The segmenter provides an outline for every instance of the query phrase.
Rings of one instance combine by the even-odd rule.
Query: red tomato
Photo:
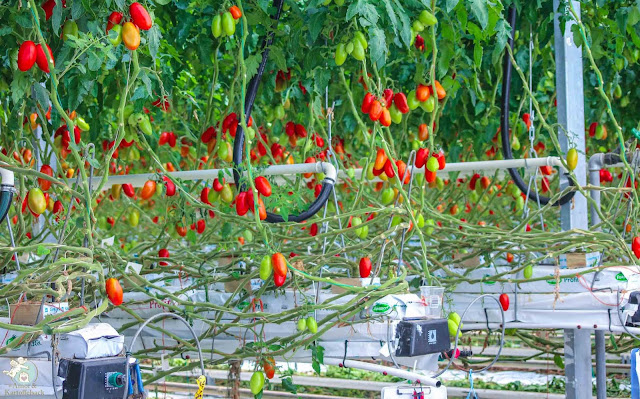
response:
[[[36,62],[39,68],[46,73],[50,72],[48,61],[42,46],[39,43],[36,47]],[[47,49],[50,57],[54,66],[55,66],[55,61],[51,49],[47,44]]]
[[[425,148],[421,148],[417,151],[414,164],[416,168],[421,168],[425,165],[427,160],[429,156],[429,150]]]
[[[383,110],[382,106],[380,102],[376,100],[374,100],[370,107],[369,116],[370,120],[374,122],[379,120],[383,112]]]
[[[229,8],[229,11],[234,19],[237,20],[242,17],[242,13],[239,7],[235,5],[234,5]]]
[[[108,298],[113,305],[118,306],[123,303],[123,291],[121,286],[118,280],[114,278],[108,278],[105,283],[105,288]]]
[[[113,11],[109,16],[106,30],[107,33],[112,29],[114,25],[119,25],[123,18],[123,14],[122,13],[117,11]]]
[[[163,248],[158,251],[158,257],[163,258],[169,258],[170,256],[170,252],[165,248]],[[162,261],[158,263],[161,266],[166,266],[169,264],[166,262]]]
[[[258,192],[262,195],[266,197],[269,197],[272,193],[272,191],[271,186],[269,182],[266,178],[262,176],[258,176],[255,180],[255,185]]]
[[[249,207],[247,201],[247,192],[241,192],[237,195],[236,200],[236,212],[239,216],[243,216],[249,211]]]
[[[395,94],[394,100],[394,104],[395,104],[397,109],[402,113],[405,114],[409,112],[409,108],[408,106],[407,99],[404,93],[399,92]]]
[[[362,278],[366,278],[370,276],[372,265],[371,261],[369,257],[364,257],[360,259],[359,264],[359,269],[360,277]]]
[[[394,94],[392,89],[386,89],[383,91],[384,107],[390,107],[392,103],[393,98],[393,94]]]
[[[418,101],[423,102],[427,100],[430,96],[431,92],[429,86],[424,85],[420,84],[416,90],[416,97]]]
[[[367,93],[364,97],[362,102],[361,111],[367,115],[370,111],[372,104],[375,99],[375,98],[372,93]]]
[[[142,30],[149,30],[152,26],[152,20],[149,14],[145,8],[139,2],[135,2],[130,5],[129,11],[133,22],[137,26]]]
[[[205,130],[202,134],[201,137],[201,141],[206,144],[215,138],[216,134],[215,130],[213,126],[211,126]]]
[[[204,231],[206,227],[206,223],[204,219],[201,219],[197,221],[196,226],[196,230],[198,234],[202,234]]]
[[[217,178],[215,178],[213,182],[213,186],[212,187],[214,191],[219,192],[223,189],[225,182],[224,178],[223,177],[222,182]]]
[[[507,311],[509,307],[509,298],[507,294],[506,293],[502,293],[499,297],[499,299],[501,306],[504,311]]]
[[[263,362],[263,368],[267,378],[272,379],[275,375],[275,364],[276,364],[273,358],[274,357],[267,357]]]
[[[275,275],[284,276],[286,276],[287,272],[287,266],[285,258],[283,254],[278,252],[279,253],[274,253],[272,256],[272,264],[274,272]]]
[[[174,183],[166,176],[164,176],[163,179],[165,183],[166,191],[166,195],[169,197],[174,196],[176,192],[176,187]]]
[[[48,191],[52,184],[52,182],[48,180],[40,178],[38,178],[38,183],[40,187],[43,191]],[[40,172],[44,174],[52,177],[53,175],[53,170],[50,165],[46,164],[40,168]]]
[[[18,59],[17,63],[20,70],[24,72],[32,68],[36,61],[37,55],[36,46],[33,41],[24,41],[20,47],[18,54]]]
[[[187,229],[186,226],[181,226],[177,224],[176,223],[175,229],[178,235],[182,237],[185,237],[187,233]]]
[[[390,112],[387,107],[383,107],[382,110],[379,120],[382,125],[386,127],[390,126],[392,121],[391,120]]]
[[[275,286],[278,287],[279,287],[283,286],[286,280],[286,275],[281,275],[283,276],[274,273],[273,277]]]
[[[124,193],[127,197],[132,198],[135,196],[135,190],[132,185],[133,184],[122,184],[122,189]]]

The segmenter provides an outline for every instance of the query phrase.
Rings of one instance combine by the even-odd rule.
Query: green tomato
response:
[[[472,191],[469,197],[470,202],[473,203],[477,203],[480,198],[476,190]],[[476,187],[479,186],[477,183]]]
[[[299,319],[297,324],[297,328],[299,332],[302,332],[306,330],[307,326],[306,320],[304,318],[300,318],[302,319]]]
[[[354,44],[351,41],[346,44],[345,49],[348,54],[351,54],[353,52],[354,48]]]
[[[435,108],[435,104],[436,100],[435,101],[435,96],[431,95],[425,102],[420,103],[421,108],[426,112],[429,113],[433,112]]]
[[[454,322],[457,328],[461,321],[461,319],[458,313],[454,312],[450,312],[448,316],[448,320],[450,320]]]
[[[614,89],[613,96],[614,94],[614,98],[618,99],[622,97],[622,89],[620,85],[618,84],[617,84]]]
[[[218,13],[214,18],[213,17],[211,29],[212,33],[215,38],[219,38],[222,34],[222,18]]]
[[[394,227],[398,225],[402,222],[402,218],[400,216],[396,215],[397,216],[393,216],[392,220],[391,227]]]
[[[69,36],[78,37],[78,27],[76,22],[72,20],[68,20],[64,23],[62,32],[63,41],[64,41],[68,40]]]
[[[391,118],[392,122],[396,124],[400,124],[402,121],[402,114],[393,103],[389,109],[389,111]]]
[[[423,31],[425,27],[419,20],[415,20],[412,25],[412,29],[416,32],[418,32],[418,33]]]
[[[429,158],[427,162],[426,167],[430,172],[435,172],[439,170],[439,164],[438,159],[437,159],[433,156]]]
[[[227,11],[223,14],[222,19],[222,29],[225,35],[230,36],[234,34],[235,32],[236,27],[234,19],[231,13]]]
[[[147,114],[142,114],[142,118],[138,119],[138,123],[137,125],[139,129],[143,134],[147,135],[151,135],[153,132],[151,123],[149,118]],[[193,148],[195,147],[190,147]]]
[[[434,231],[435,221],[432,219],[428,219],[425,221],[425,225],[426,227],[424,231],[426,235],[431,236]]]
[[[318,329],[318,326],[316,321],[314,317],[308,317],[306,320],[306,325],[310,332],[313,334],[317,333]]]
[[[393,189],[391,188],[387,188],[382,191],[382,196],[381,200],[383,205],[389,205],[394,202],[395,198],[395,193]]]
[[[421,145],[421,143],[417,140],[413,140],[411,143],[412,150],[414,151],[418,151],[420,149]]]
[[[125,106],[124,111],[124,120],[128,122],[128,120],[133,113],[134,111],[134,106],[131,104],[129,104]],[[115,25],[114,28],[112,29],[115,29]]]
[[[247,127],[246,132],[245,131],[246,136],[249,140],[253,140],[255,137],[255,130],[251,127]],[[196,148],[192,147],[190,148],[194,148],[194,149]]]
[[[457,333],[458,328],[458,324],[456,324],[453,320],[449,319],[447,321],[449,333],[451,338],[454,339]],[[462,335],[462,331],[461,330],[460,335]]]
[[[223,141],[218,145],[218,149],[217,153],[219,158],[222,159],[227,159],[228,155],[228,146],[225,144],[227,143]]]
[[[625,62],[624,58],[619,57],[615,59],[615,66],[617,71],[620,71],[625,68],[624,67]]]
[[[524,208],[524,199],[522,196],[518,196],[516,199],[516,206],[515,204],[516,211],[522,211]]]
[[[261,279],[265,281],[270,277],[273,269],[272,265],[271,256],[267,255],[265,255],[262,260],[260,265],[259,274]]]
[[[369,165],[366,172],[366,177],[368,180],[372,180],[375,179],[376,176],[373,173],[373,167],[374,167],[373,163]]]
[[[138,124],[138,121],[141,120],[142,117],[140,113],[136,113],[134,114],[130,114],[130,115],[127,120],[128,123],[132,128],[136,128]]]
[[[260,392],[262,392],[264,385],[265,379],[264,375],[262,371],[255,371],[252,375],[250,381],[250,389],[253,394],[256,395],[260,394]]]
[[[339,43],[336,48],[335,55],[335,61],[337,66],[341,66],[345,62],[347,58],[348,53],[347,55],[346,47],[344,43]]]
[[[138,210],[134,209],[129,213],[128,218],[129,225],[132,227],[137,227],[139,223],[139,220],[140,214]]]
[[[356,39],[355,38],[352,42],[354,47],[353,51],[351,54],[356,60],[360,61],[364,61],[365,59],[365,50],[360,41]]]
[[[97,223],[98,227],[102,230],[106,230],[108,226],[107,220],[105,216],[100,216],[99,218],[98,216]]]
[[[420,212],[417,217],[416,219],[417,225],[418,228],[421,229],[425,226],[425,221],[424,217]]]
[[[325,0],[323,3],[324,6],[327,6],[331,4],[331,0]]]
[[[347,175],[350,179],[354,179],[355,177],[355,169],[352,167],[350,167],[347,171],[346,173]]]
[[[410,91],[407,97],[407,103],[409,107],[410,110],[414,110],[418,108],[421,104],[421,103],[416,97],[416,92],[417,91],[414,90]]]
[[[523,275],[525,279],[529,279],[531,278],[533,273],[533,269],[532,265],[528,265],[524,268],[523,273]]]
[[[517,136],[517,135],[514,134],[512,138],[512,143],[511,141],[512,149],[517,151],[520,150],[521,146],[521,144]]]
[[[343,6],[345,2],[345,0],[334,0],[334,3],[338,6]]]
[[[109,31],[108,36],[110,42],[114,47],[119,45],[121,43],[122,39],[122,27],[119,25],[114,25],[112,29]]]
[[[360,42],[364,50],[366,50],[368,47],[368,43],[366,38],[362,32],[361,31],[357,31],[354,35],[355,39]]]
[[[283,119],[285,116],[285,111],[283,106],[281,105],[279,105],[275,107],[274,114],[275,118],[279,120]]]
[[[444,188],[444,181],[440,177],[436,177],[436,186],[438,190],[443,190]]]
[[[212,204],[213,204],[218,201],[218,200],[220,197],[220,193],[215,191],[216,190],[211,189],[209,192],[208,197],[209,202]]]
[[[233,192],[229,184],[224,184],[223,188],[220,192],[220,199],[226,203],[231,203],[233,200]]]
[[[76,124],[81,131],[89,131],[90,129],[90,125],[81,117],[77,117],[75,123],[76,121]]]
[[[433,14],[426,10],[424,10],[420,13],[419,17],[419,21],[426,27],[427,26],[432,26],[436,24],[437,24],[438,20],[437,19]]]

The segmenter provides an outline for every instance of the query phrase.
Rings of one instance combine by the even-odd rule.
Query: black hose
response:
[[[511,144],[509,136],[509,106],[511,86],[511,80],[512,66],[509,54],[506,50],[503,62],[503,79],[502,92],[501,115],[500,128],[501,126],[502,153],[504,159],[513,159]],[[529,199],[542,205],[546,205],[551,201],[550,197],[539,195],[536,189],[530,190],[520,175],[518,169],[514,168],[508,168],[509,174],[516,185],[523,193],[528,194]],[[508,19],[511,26],[511,36],[508,40],[507,44],[513,50],[514,44],[516,17],[516,9],[512,5],[508,12]],[[550,205],[555,206],[559,206],[568,203],[575,196],[575,191],[571,191]],[[575,186],[575,182],[567,172],[566,176],[568,177],[570,186]]]
[[[262,59],[256,74],[250,81],[245,100],[245,120],[249,120],[254,103],[270,50],[270,46],[273,42],[274,32],[270,31],[263,42]],[[298,215],[289,215],[286,221],[290,222],[301,222],[313,216],[323,207],[332,191],[335,181],[326,177],[323,182],[321,191],[315,201],[311,204],[307,210]],[[241,124],[238,124],[233,148],[234,180],[238,187],[239,191],[244,191],[246,186],[240,183],[240,165],[243,159],[244,145],[244,132]],[[276,22],[276,27],[280,18],[284,0],[274,0],[273,5],[276,9],[276,13],[272,17]],[[277,214],[267,211],[267,216],[265,220],[270,223],[280,223],[285,221],[283,217]]]

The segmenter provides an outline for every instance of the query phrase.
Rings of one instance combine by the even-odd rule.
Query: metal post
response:
[[[607,399],[606,378],[606,369],[605,346],[605,331],[601,330],[597,330],[595,334],[596,362],[596,379],[597,399]]]
[[[579,154],[577,167],[574,171],[577,185],[586,185],[585,137],[582,50],[574,44],[571,27],[574,21],[568,21],[564,27],[564,35],[560,25],[559,16],[565,13],[558,9],[561,0],[553,0],[555,12],[554,23],[556,74],[557,109],[559,123],[561,127],[558,136],[562,152],[566,154],[569,148],[576,148]],[[592,397],[591,368],[591,347],[590,330],[565,330],[565,355],[566,399],[584,399]],[[578,229],[588,230],[588,217],[587,200],[582,194],[576,193],[575,197],[561,208],[561,225],[563,230]],[[580,1],[570,1],[576,12],[580,15]],[[568,177],[563,175],[560,181],[562,187],[568,186]]]
[[[584,329],[566,329],[564,333],[565,366],[566,386],[566,399],[592,399],[591,366],[591,331]]]

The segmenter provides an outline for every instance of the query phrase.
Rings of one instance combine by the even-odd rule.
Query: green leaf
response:
[[[447,13],[449,13],[458,5],[459,1],[460,0],[447,0],[446,3],[446,7]]]
[[[409,17],[407,14],[406,10],[404,10],[399,0],[394,0],[394,2],[396,13],[400,21],[399,32],[400,37],[406,46],[410,46],[411,38],[412,40],[411,33],[411,22]]]
[[[91,51],[88,55],[88,67],[90,71],[96,71],[100,69],[102,65],[104,60],[104,56],[101,52],[97,51]]]
[[[316,12],[310,15],[309,20],[309,31],[311,39],[313,43],[318,37],[323,28],[326,17],[326,12],[319,10],[315,10]]]
[[[313,369],[318,375],[321,374],[320,364],[316,359],[312,360],[312,367]]]
[[[331,73],[329,70],[322,68],[316,68],[314,71],[314,91],[320,95],[324,95],[325,89],[328,85],[331,77]]]
[[[186,237],[188,241],[195,245],[197,240],[196,234],[194,230],[189,230]]]
[[[7,26],[0,28],[0,37],[11,33],[13,30],[10,26]]]
[[[79,0],[75,0],[72,5],[71,8],[71,16],[73,20],[77,20],[81,18],[84,13],[84,7],[81,1]]]
[[[158,50],[160,46],[160,42],[162,35],[159,29],[157,24],[154,24],[148,32],[149,51],[154,61],[157,56]]]
[[[153,94],[152,90],[152,86],[151,81],[148,75],[149,74],[143,73],[145,74],[141,74],[141,79],[144,84],[147,91],[148,96],[151,97]]]
[[[52,335],[53,334],[53,330],[50,325],[46,324],[43,327],[43,333],[48,335]]]
[[[49,105],[49,94],[45,87],[38,83],[37,83],[33,85],[33,89],[35,96],[35,98],[38,103],[42,108],[43,109],[48,109]]]
[[[282,379],[282,386],[285,391],[295,394],[297,394],[297,386],[295,385],[290,377],[289,377]]]
[[[277,46],[271,46],[270,50],[269,57],[277,66],[279,70],[287,71],[287,66],[285,56],[283,51],[281,47]]]
[[[478,43],[476,43],[474,47],[474,63],[477,68],[480,68],[482,64],[483,50],[483,46]]]
[[[357,0],[356,2],[351,4],[347,10],[346,17],[346,21],[351,20],[355,16],[360,16],[366,20],[370,22],[371,25],[376,25],[379,19],[379,15],[374,5],[369,3],[365,0]]]
[[[261,54],[254,54],[245,59],[245,64],[247,77],[248,81],[250,79],[257,73],[260,62],[261,62],[262,56]]]
[[[22,100],[29,89],[31,83],[26,74],[19,71],[15,72],[13,78],[11,82],[11,98],[15,104],[19,104]]]
[[[225,222],[222,227],[221,232],[221,237],[226,239],[227,238],[229,237],[232,231],[232,226],[229,222]]]
[[[36,252],[37,256],[43,256],[48,254],[52,251],[50,249],[45,247],[41,245],[38,245],[37,250]]]
[[[483,30],[487,27],[488,19],[487,0],[469,0],[471,11],[478,21]]]
[[[388,49],[387,48],[386,39],[384,31],[380,28],[376,26],[372,26],[369,30],[369,44],[370,54],[371,60],[378,69],[380,69],[386,65],[387,53]]]
[[[61,2],[56,2],[52,12],[51,21],[54,33],[57,35],[59,34],[59,30],[61,26],[62,22],[62,11],[63,7]]]

